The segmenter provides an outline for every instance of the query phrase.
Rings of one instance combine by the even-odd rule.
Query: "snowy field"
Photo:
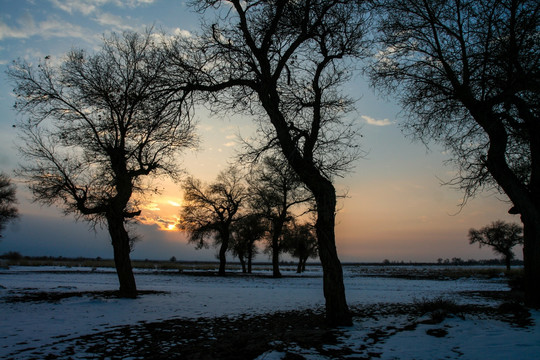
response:
[[[211,276],[181,274],[177,272],[155,272],[151,270],[135,270],[138,289],[160,291],[133,299],[123,299],[91,295],[69,297],[52,301],[11,301],[15,297],[44,292],[55,293],[117,290],[117,275],[110,269],[103,268],[29,267],[12,267],[8,269],[0,269],[0,358],[27,359],[32,350],[54,345],[57,351],[59,341],[107,331],[122,326],[176,319],[195,319],[227,316],[233,319],[241,315],[248,316],[292,310],[321,309],[324,305],[321,274],[319,268],[310,268],[303,276],[296,276],[292,268],[282,271],[283,275],[293,275],[278,279],[262,276],[230,276],[223,278]],[[525,327],[483,314],[466,314],[462,316],[448,316],[438,324],[406,314],[387,314],[383,316],[355,317],[353,326],[340,329],[339,344],[327,346],[345,346],[351,350],[350,358],[409,359],[540,359],[540,311],[531,310],[531,322]],[[463,278],[455,280],[416,280],[389,277],[377,270],[348,265],[344,269],[347,298],[350,306],[359,308],[382,307],[386,304],[407,304],[439,298],[449,299],[458,304],[484,305],[496,308],[501,301],[468,295],[467,292],[509,290],[503,277],[491,279]],[[259,355],[258,359],[283,359],[287,353],[295,353],[307,359],[330,359],[314,349],[304,349],[294,344],[282,345]],[[265,270],[259,270],[258,275],[271,274]],[[373,341],[373,333],[379,334],[377,341]]]

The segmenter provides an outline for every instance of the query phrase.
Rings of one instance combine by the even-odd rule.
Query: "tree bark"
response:
[[[321,186],[320,190],[314,193],[317,204],[317,212],[318,216],[316,224],[316,230],[319,248],[319,254],[323,270],[323,287],[326,304],[326,317],[330,325],[335,326],[348,326],[352,325],[352,318],[347,305],[343,278],[342,267],[337,254],[337,250],[335,244],[335,213],[336,199],[334,187],[329,181],[325,180],[325,186]]]
[[[107,218],[108,228],[114,251],[114,258],[117,275],[120,284],[119,297],[134,298],[137,296],[137,289],[130,258],[130,253],[131,249],[129,236],[124,226],[124,221],[123,216],[108,215]]]

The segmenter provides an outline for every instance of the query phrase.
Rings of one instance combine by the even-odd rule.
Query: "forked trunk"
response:
[[[117,274],[120,286],[119,293],[119,297],[134,298],[137,296],[137,289],[130,258],[131,249],[129,236],[124,226],[124,221],[123,217],[108,216],[107,219],[109,232],[114,251],[114,260]]]

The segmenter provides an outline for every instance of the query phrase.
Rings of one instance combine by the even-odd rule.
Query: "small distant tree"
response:
[[[180,220],[177,226],[180,230],[186,231],[189,235],[189,242],[195,243],[198,249],[208,247],[208,241],[212,240],[215,246],[219,246],[219,275],[225,276],[226,256],[230,243],[232,226],[239,218],[239,210],[246,197],[246,191],[243,181],[243,176],[234,166],[220,173],[212,184],[204,184],[200,180],[190,177],[183,183],[184,197],[184,205],[181,212]]]
[[[66,214],[72,214],[94,224],[105,224],[109,232],[114,252],[114,259],[120,286],[120,296],[135,297],[137,293],[130,257],[134,238],[128,234],[126,225],[142,213],[135,199],[149,190],[143,179],[160,175],[178,175],[180,169],[176,160],[180,151],[196,145],[195,126],[185,105],[185,93],[171,92],[164,96],[160,89],[161,78],[166,66],[164,53],[152,33],[141,34],[128,32],[106,38],[101,49],[93,55],[81,49],[71,50],[58,65],[47,57],[36,66],[22,61],[14,62],[7,73],[15,83],[16,107],[25,117],[20,123],[21,135],[20,150],[26,161],[20,172],[29,184],[35,200],[43,204],[61,206]]]
[[[318,255],[318,248],[314,225],[309,223],[300,224],[296,224],[296,222],[292,222],[286,229],[284,232],[284,248],[290,255],[299,259],[297,269],[297,273],[301,273],[305,271],[305,268],[308,258],[316,258]]]
[[[14,220],[18,217],[18,210],[14,205],[16,202],[16,190],[11,180],[6,174],[0,173],[0,238],[2,237],[2,233],[5,228],[6,224]]]
[[[512,249],[514,246],[523,244],[522,227],[517,224],[503,222],[505,221],[498,220],[478,230],[474,229],[469,229],[469,238],[470,244],[478,243],[479,247],[486,245],[492,247],[495,253],[502,255],[506,265],[506,269],[510,271],[511,261],[514,257]]]
[[[249,180],[250,206],[264,218],[268,223],[268,231],[269,243],[268,250],[272,255],[273,277],[281,277],[279,266],[279,255],[283,250],[281,242],[283,230],[286,224],[292,219],[291,208],[297,205],[306,203],[312,199],[312,196],[290,165],[279,154],[275,157],[265,157],[260,165],[253,171],[253,175]]]
[[[255,242],[263,238],[266,233],[266,227],[262,217],[256,213],[252,213],[242,217],[233,225],[232,234],[233,243],[232,248],[232,253],[238,258],[241,263],[243,273],[252,273],[252,260],[257,253],[257,249]]]

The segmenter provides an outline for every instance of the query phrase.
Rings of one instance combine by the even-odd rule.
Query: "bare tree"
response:
[[[268,222],[269,251],[272,255],[273,277],[277,278],[282,276],[279,269],[279,255],[283,250],[281,242],[284,227],[293,217],[291,210],[294,207],[312,201],[313,198],[289,164],[278,154],[274,157],[264,157],[261,164],[252,170],[252,177],[248,179],[250,197],[249,201],[251,209],[261,215]]]
[[[18,210],[15,206],[16,202],[16,189],[11,180],[8,176],[3,173],[0,173],[0,238],[2,237],[2,233],[5,228],[6,224],[16,219],[19,215]]]
[[[474,229],[469,229],[469,238],[470,244],[478,243],[479,247],[486,245],[491,246],[496,253],[501,254],[504,258],[507,270],[510,270],[511,265],[511,261],[514,257],[512,250],[514,246],[523,244],[522,227],[516,224],[507,223],[503,221],[499,220],[478,230]]]
[[[305,271],[305,268],[308,258],[316,258],[318,254],[317,240],[315,234],[315,229],[313,224],[309,223],[298,224],[293,220],[284,231],[284,245],[285,251],[289,252],[294,257],[298,258],[297,274]]]
[[[166,65],[164,55],[150,31],[143,35],[128,32],[106,38],[100,51],[92,55],[83,50],[72,50],[57,66],[48,57],[36,66],[23,62],[15,62],[7,73],[15,83],[16,108],[26,116],[20,126],[22,130],[20,150],[27,161],[20,172],[27,179],[36,201],[49,205],[58,204],[63,207],[66,214],[73,213],[78,217],[96,224],[106,224],[112,241],[115,264],[120,284],[120,295],[134,298],[137,293],[130,258],[132,241],[126,229],[125,223],[141,214],[135,199],[149,189],[142,180],[150,176],[178,174],[179,170],[176,160],[179,151],[195,146],[194,125],[184,105],[184,93],[174,93],[164,96],[160,91],[160,77]]]
[[[276,148],[280,150],[296,173],[313,194],[317,203],[317,235],[322,266],[327,318],[334,325],[351,324],[351,318],[346,301],[341,264],[338,257],[335,242],[335,224],[336,196],[332,178],[345,174],[359,155],[356,128],[343,116],[352,107],[352,101],[338,90],[351,76],[349,59],[361,56],[364,49],[363,36],[366,24],[361,2],[344,0],[256,1],[231,0],[227,1],[207,0],[192,2],[199,10],[209,13],[212,9],[218,13],[214,23],[203,25],[203,36],[180,40],[171,46],[171,58],[181,72],[189,72],[191,76],[187,84],[183,78],[176,81],[176,87],[207,92],[211,104],[217,112],[225,110],[250,114],[258,119],[264,142],[252,152],[259,153],[267,149]],[[187,40],[192,49],[188,55],[182,50]]]
[[[380,24],[378,60],[373,69],[372,74],[375,85],[400,94],[401,101],[410,115],[405,127],[415,137],[425,142],[435,141],[443,144],[452,154],[453,162],[459,171],[457,177],[449,183],[459,187],[465,191],[466,199],[481,189],[493,187],[506,194],[514,205],[510,212],[520,214],[524,227],[524,252],[526,300],[528,304],[540,305],[540,141],[540,44],[538,37],[540,22],[540,2],[532,0],[422,0],[379,0],[378,5]]]
[[[209,184],[204,184],[200,180],[190,177],[183,183],[184,197],[184,203],[177,226],[180,230],[185,231],[189,234],[189,241],[196,244],[198,248],[208,247],[208,240],[212,240],[215,246],[219,246],[219,258],[220,262],[219,275],[225,275],[226,259],[226,254],[229,248],[232,228],[233,223],[238,220],[242,204],[246,197],[246,193],[242,175],[235,167],[231,167],[219,173],[215,181]]]
[[[238,221],[233,224],[232,231],[233,244],[232,249],[233,254],[238,257],[238,258],[241,263],[243,273],[252,273],[252,261],[258,250],[254,242],[261,240],[266,235],[266,226],[261,215],[257,213],[248,213],[240,218]]]

